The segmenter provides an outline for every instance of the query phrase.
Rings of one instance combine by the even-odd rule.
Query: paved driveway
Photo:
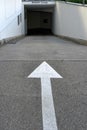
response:
[[[32,71],[36,69],[39,65],[45,61],[57,72],[64,78],[58,79],[52,78],[51,81],[53,99],[56,119],[58,130],[87,130],[87,46],[80,45],[69,41],[65,41],[53,36],[32,36],[30,37],[26,37],[17,43],[15,44],[8,44],[0,48],[0,130],[45,130],[43,123],[42,101],[41,84],[42,86],[40,79],[32,78],[27,78],[28,75],[32,73]],[[55,130],[50,128],[49,130]]]

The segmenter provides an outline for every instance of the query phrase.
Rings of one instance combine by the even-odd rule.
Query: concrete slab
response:
[[[30,61],[35,60],[87,60],[87,46],[77,44],[73,42],[67,41],[65,41],[56,37],[52,36],[29,36],[31,37],[26,37],[22,40],[16,44],[3,46],[4,47],[0,48],[0,60],[32,60]]]

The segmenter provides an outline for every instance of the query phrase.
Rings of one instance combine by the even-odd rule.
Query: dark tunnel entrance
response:
[[[52,35],[52,11],[34,10],[27,9],[26,12],[26,16],[25,14],[26,18],[26,35]]]

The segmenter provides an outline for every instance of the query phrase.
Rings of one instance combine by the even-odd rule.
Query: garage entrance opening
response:
[[[52,11],[40,10],[41,9],[36,10],[32,10],[28,9],[26,11],[26,35],[52,35]]]

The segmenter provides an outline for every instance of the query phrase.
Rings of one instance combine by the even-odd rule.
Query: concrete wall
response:
[[[41,14],[41,24],[40,22],[41,28],[42,28],[46,29],[44,28],[49,29],[51,28],[52,18],[52,13],[48,12],[45,12]],[[47,20],[47,22],[44,21]]]
[[[82,6],[80,5],[76,5],[70,4],[63,2],[56,2],[56,5],[54,10],[53,19],[53,33],[57,35],[60,35],[74,38],[79,39],[87,40],[87,7]]]
[[[28,13],[27,22],[28,20],[28,29],[42,28],[46,29],[44,28],[49,29],[51,28],[51,13],[49,12],[45,12],[35,11],[37,12],[32,11]],[[47,19],[47,22],[43,21]]]
[[[17,17],[21,12],[22,14],[22,7],[21,0],[0,0],[0,40],[7,38],[21,35],[23,33],[22,28],[23,25],[21,21],[19,25],[18,24],[18,17]]]
[[[87,40],[87,7],[82,6],[80,5],[72,4],[68,4],[64,2],[59,2],[57,1],[54,9],[53,18],[53,33],[57,35],[60,35],[74,38],[79,39]],[[0,0],[0,40],[11,37],[18,36],[23,34],[25,29],[24,22],[24,6],[22,5],[21,0]],[[29,27],[31,28],[35,27],[34,28],[42,27],[40,28],[50,28],[51,26],[50,18],[50,14],[48,13],[49,14],[35,12],[39,14],[31,14],[31,16],[29,16],[29,20],[31,21]],[[21,12],[22,14],[22,21],[18,26],[18,16]],[[48,23],[43,23],[44,19],[48,19]],[[34,17],[37,16],[37,18]],[[37,19],[39,20],[34,20]]]
[[[38,12],[30,12],[32,11],[28,12],[27,17],[28,23],[27,21],[28,27],[28,29],[31,29],[40,28],[40,13]]]

